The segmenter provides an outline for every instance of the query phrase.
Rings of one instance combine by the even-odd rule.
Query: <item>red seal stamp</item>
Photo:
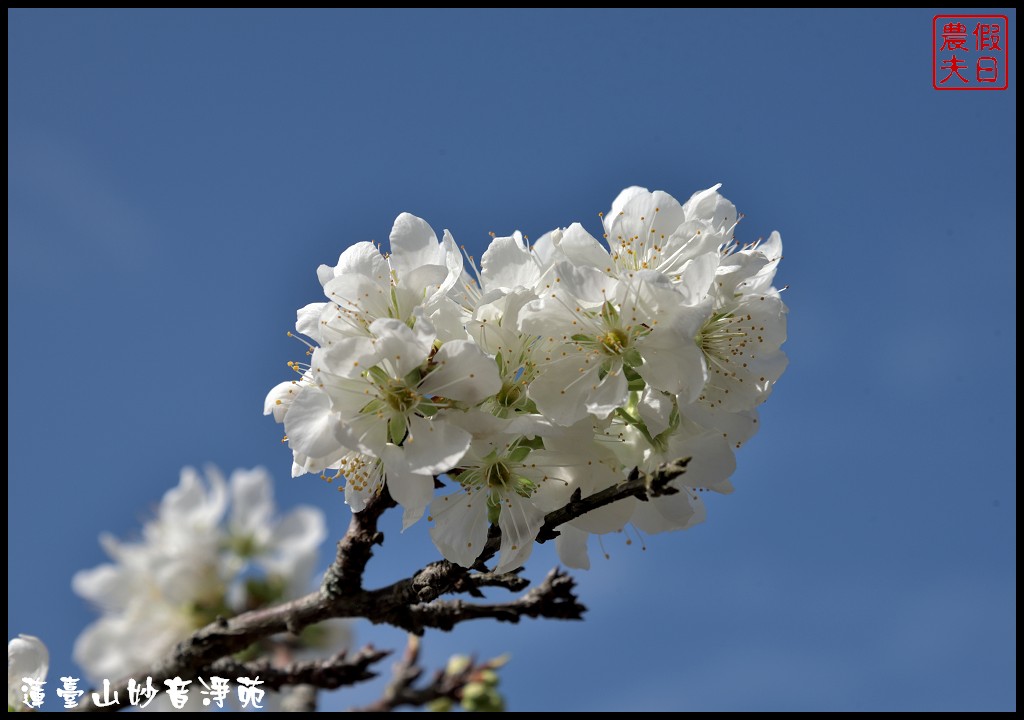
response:
[[[937,90],[1006,90],[1008,86],[1008,49],[1009,37],[1008,17],[1004,15],[936,15],[933,19],[933,87]]]

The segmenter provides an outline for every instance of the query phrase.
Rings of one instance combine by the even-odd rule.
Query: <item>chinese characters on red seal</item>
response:
[[[1003,15],[938,15],[933,18],[933,87],[937,90],[1005,90],[1008,86],[1008,17]]]

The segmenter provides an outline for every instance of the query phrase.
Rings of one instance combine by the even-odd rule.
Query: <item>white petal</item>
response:
[[[269,575],[275,576],[284,582],[285,587],[284,592],[285,597],[292,598],[302,595],[310,591],[318,562],[318,554],[315,550],[304,554],[292,554],[283,559],[275,557],[261,558],[259,562]]]
[[[588,412],[598,418],[603,419],[620,407],[624,406],[628,395],[628,386],[621,368],[607,373],[590,393],[586,402],[586,408]]]
[[[376,414],[362,414],[337,424],[335,428],[335,437],[340,446],[369,455],[378,456],[388,442],[388,417],[378,418]]]
[[[560,248],[560,244],[563,234],[562,228],[558,228],[543,235],[534,242],[532,246],[532,251],[539,260],[542,271],[556,262],[567,259]]]
[[[677,434],[669,439],[668,449],[661,455],[662,461],[670,461],[685,457],[691,457],[684,474],[672,482],[690,488],[703,488],[726,494],[732,492],[732,486],[728,479],[736,469],[736,462],[733,449],[720,432],[711,429],[689,437],[683,429]]]
[[[433,301],[430,305],[426,320],[435,328],[438,339],[444,342],[467,339],[467,333],[465,325],[466,311],[451,299],[446,297]]]
[[[451,412],[444,415],[445,421],[464,429],[472,435],[474,441],[493,439],[496,446],[501,444],[505,434],[511,434],[528,435],[525,429],[529,425],[519,422],[497,417],[490,413],[479,409],[472,409],[465,412]],[[487,454],[488,450],[481,454]]]
[[[123,592],[127,583],[125,581],[126,570],[125,566],[106,563],[93,568],[81,570],[75,573],[72,578],[72,589],[77,594],[100,608],[113,610],[123,605]]]
[[[613,201],[609,212],[606,218],[606,223],[609,228],[612,220],[617,216],[624,211],[625,207],[636,197],[644,195],[650,196],[650,191],[646,188],[638,186],[630,186],[621,191]]]
[[[338,470],[338,460],[350,450],[339,445],[337,449],[327,456],[317,457],[310,457],[293,451],[293,461],[291,471],[291,477],[298,477],[307,473],[320,473],[327,469]]]
[[[325,285],[324,291],[329,300],[335,303],[344,311],[354,311],[366,314],[374,318],[379,317],[386,317],[391,306],[391,296],[390,285],[381,282],[376,279],[360,274],[349,274],[335,277]]]
[[[336,453],[340,445],[336,436],[337,430],[341,423],[340,414],[332,411],[330,398],[322,389],[312,386],[305,386],[295,399],[284,419],[285,429],[289,447],[295,451],[310,457],[323,457]]]
[[[656,270],[640,270],[632,273],[628,281],[620,282],[615,300],[623,313],[627,308],[636,313],[645,311],[643,305],[650,304],[655,315],[661,312],[674,312],[684,301],[677,285],[663,272]]]
[[[682,298],[683,305],[695,306],[707,299],[709,292],[714,281],[719,262],[718,252],[714,253],[705,253],[694,258],[685,265],[679,274],[680,279],[677,286]]]
[[[329,340],[327,346],[315,349],[310,363],[314,373],[310,376],[315,378],[317,373],[327,371],[328,377],[337,376],[345,378],[357,378],[367,369],[378,363],[380,348],[374,344],[371,338],[361,336],[357,337],[345,337]]]
[[[320,303],[311,303],[299,309],[297,313],[296,328],[297,332],[310,338],[319,343],[321,339],[320,326],[321,328],[321,318],[328,303],[318,302]]]
[[[352,483],[346,483],[345,488],[345,502],[349,505],[352,512],[361,512],[366,506],[372,498],[376,496],[379,486],[374,487],[369,484],[361,485],[357,486]]]
[[[675,198],[661,190],[649,193],[637,192],[622,206],[622,210],[612,216],[608,225],[609,244],[613,247],[622,240],[627,241],[632,238],[636,242],[649,242],[651,237],[670,236],[686,218],[681,206]]]
[[[567,337],[576,326],[573,324],[576,319],[572,309],[575,304],[571,298],[567,301],[559,299],[567,294],[557,291],[553,293],[549,291],[547,296],[526,303],[520,310],[518,314],[518,330],[524,333],[557,338]]]
[[[698,396],[707,379],[707,370],[703,355],[695,340],[696,334],[710,311],[710,304],[705,304],[694,308],[678,308],[676,312],[657,325],[649,335],[640,339],[637,344],[644,361],[637,371],[648,384],[657,389],[673,394],[683,393],[685,402],[690,402]]]
[[[275,506],[273,498],[272,480],[264,468],[257,468],[250,471],[238,470],[232,473],[230,482],[231,492],[231,516],[230,525],[232,533],[258,536],[270,534],[270,522],[275,512]]]
[[[502,384],[495,361],[487,356],[474,342],[466,340],[458,340],[445,343],[434,356],[433,361],[437,365],[421,383],[418,389],[420,393],[429,396],[437,395],[473,405],[498,392]]]
[[[411,328],[400,320],[389,318],[375,320],[369,328],[376,337],[375,348],[378,361],[386,364],[393,377],[401,378],[419,366],[426,360],[436,336],[432,326],[425,320],[418,321],[415,328]]]
[[[360,275],[373,280],[381,285],[386,286],[390,283],[390,275],[387,261],[373,243],[364,241],[356,243],[349,247],[340,255],[338,265],[331,269],[334,277]]]
[[[24,709],[20,689],[23,683],[23,678],[33,678],[37,680],[44,680],[47,674],[49,666],[49,655],[46,646],[35,636],[21,634],[8,642],[8,675],[9,685],[8,706]]]
[[[431,419],[411,415],[408,422],[409,433],[402,447],[406,468],[409,472],[434,475],[446,472],[455,466],[469,448],[472,438],[470,433],[445,421],[442,414]],[[387,465],[389,458],[383,458]]]
[[[629,497],[604,506],[586,513],[571,522],[573,526],[588,532],[600,534],[622,530],[630,521],[636,505],[639,501],[635,498]]]
[[[575,360],[563,359],[542,367],[539,376],[533,380],[528,389],[528,395],[536,404],[540,414],[561,425],[570,426],[587,415],[586,402],[599,377],[599,367],[597,362],[584,363],[586,357],[580,352]],[[568,352],[577,353],[574,348]]]
[[[320,509],[310,506],[300,506],[295,508],[280,520],[273,529],[269,543],[270,556],[264,564],[286,577],[294,574],[292,567],[307,557],[315,557],[320,545],[328,535],[324,514]]]
[[[686,529],[704,521],[706,512],[703,502],[696,494],[682,489],[679,493],[653,498],[647,502],[638,502],[631,521],[641,531],[652,534],[674,530]]]
[[[678,277],[679,271],[690,261],[699,256],[709,254],[720,260],[719,247],[728,242],[728,237],[724,231],[716,230],[703,220],[691,219],[680,224],[671,235],[662,241],[662,252],[658,261],[658,269],[672,276],[678,282],[682,279]]]
[[[765,350],[777,347],[784,343],[787,337],[787,319],[788,309],[778,295],[764,295],[764,300],[750,298],[740,305],[739,314],[746,308],[758,328],[756,334]]]
[[[357,458],[355,453],[349,456],[349,462],[361,462],[365,464],[360,472],[360,477],[357,482],[350,476],[346,476],[345,489],[345,500],[353,512],[361,512],[372,498],[377,496],[381,490],[384,483],[383,465],[380,459],[366,455],[362,455]]]
[[[596,267],[586,266],[578,267],[568,262],[564,261],[556,264],[542,277],[541,284],[546,287],[542,291],[542,297],[560,297],[572,305],[573,299],[592,305],[597,305],[616,297],[619,287],[619,282]]]
[[[586,570],[591,568],[587,547],[589,533],[568,525],[563,525],[558,528],[559,534],[556,540],[556,548],[561,562],[569,567]]]
[[[386,484],[392,497],[403,509],[403,531],[421,518],[430,503],[434,493],[434,479],[432,474],[419,474],[410,472],[405,469],[402,462],[386,462],[387,466]],[[393,454],[397,449],[392,446],[386,449]]]
[[[200,599],[221,597],[225,589],[225,584],[219,573],[220,565],[219,548],[215,545],[203,543],[202,547],[189,548],[170,552],[153,570],[150,591],[159,602],[181,607]]]
[[[437,264],[439,257],[439,243],[433,230],[426,221],[409,213],[402,213],[396,218],[390,236],[391,254],[389,258],[392,268],[398,271],[400,280],[404,274],[424,265]]]
[[[679,410],[684,417],[702,427],[715,429],[720,431],[725,435],[730,447],[738,447],[755,435],[759,427],[758,413],[754,409],[736,412],[711,411],[704,403],[696,402],[686,405],[682,405]]]
[[[335,276],[333,267],[322,263],[317,270],[318,279],[323,287],[335,277]]]
[[[228,497],[227,487],[221,474],[214,468],[207,468],[207,474],[211,484],[208,494],[198,472],[193,468],[187,467],[182,470],[178,486],[166,492],[161,502],[158,512],[158,521],[165,528],[182,533],[205,531],[215,528],[219,523],[227,507]]]
[[[484,287],[488,290],[510,290],[520,287],[533,287],[540,277],[541,272],[538,260],[523,243],[521,235],[494,238],[481,258],[480,272]]]
[[[461,491],[454,494],[438,498],[431,503],[430,512],[435,525],[430,529],[431,538],[446,559],[463,567],[471,567],[482,551],[486,542],[488,529],[486,498],[484,492]]]
[[[400,283],[404,287],[414,290],[419,298],[427,298],[443,294],[442,287],[448,277],[448,267],[436,264],[417,266],[407,271],[400,278]]]
[[[651,436],[657,436],[669,427],[673,407],[672,396],[647,386],[642,394],[637,407],[638,413],[645,424]]]
[[[578,266],[591,266],[603,270],[611,265],[611,259],[605,247],[578,223],[574,223],[564,230],[559,245],[560,249],[571,262]]]
[[[507,572],[523,565],[532,552],[534,541],[544,520],[544,513],[527,499],[515,493],[508,493],[503,500],[498,520],[501,536],[499,555],[499,561],[495,569],[497,573]]]
[[[695,193],[683,206],[687,218],[696,218],[708,223],[715,229],[731,229],[739,217],[734,204],[723,197],[718,193],[721,182],[706,190]]]
[[[302,386],[296,381],[288,381],[279,384],[272,388],[265,399],[264,410],[264,416],[273,413],[275,422],[282,423],[284,418],[294,399],[299,393]]]
[[[674,394],[679,393],[687,403],[697,398],[707,379],[707,372],[703,354],[691,339],[687,341],[672,336],[656,337],[653,333],[644,340],[642,352],[644,363],[637,369],[642,378],[652,387]]]
[[[89,676],[95,679],[120,677],[126,672],[131,672],[129,665],[131,661],[131,645],[124,642],[130,638],[130,630],[128,621],[120,616],[104,616],[84,629],[75,640],[73,650],[73,657],[76,663],[84,669]]]
[[[448,229],[445,229],[441,243],[440,252],[444,265],[448,271],[447,277],[439,288],[439,294],[446,295],[459,285],[464,273],[464,267],[462,254]]]

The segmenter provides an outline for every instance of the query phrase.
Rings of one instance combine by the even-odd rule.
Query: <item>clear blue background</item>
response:
[[[740,453],[734,496],[712,499],[708,522],[690,532],[648,537],[646,551],[612,536],[589,572],[576,573],[589,613],[584,623],[476,624],[425,639],[431,662],[457,651],[513,655],[502,680],[512,709],[845,710],[1014,709],[1016,705],[1015,269],[1016,17],[1010,14],[1011,81],[1008,92],[936,92],[931,85],[932,11],[88,12],[14,10],[8,12],[8,318],[9,630],[42,636],[52,652],[51,680],[72,671],[71,642],[94,614],[69,588],[72,572],[100,563],[99,532],[131,537],[185,465],[268,466],[283,504],[314,503],[327,510],[335,537],[348,522],[341,496],[312,476],[292,480],[279,426],[261,415],[264,393],[283,378],[299,347],[285,337],[298,307],[321,297],[314,270],[356,240],[386,240],[395,214],[415,212],[480,255],[489,232],[539,234],[580,219],[597,232],[597,216],[627,184],[665,189],[681,199],[716,182],[746,215],[738,236],[747,242],[778,228],[787,248],[779,279],[788,289],[790,366],[763,412],[762,432]],[[392,520],[371,572],[373,582],[388,583],[434,557],[424,523],[399,536]],[[359,625],[359,640],[400,647],[401,633]],[[527,567],[536,580],[558,561],[545,545]],[[372,698],[380,686],[331,699],[338,708]]]

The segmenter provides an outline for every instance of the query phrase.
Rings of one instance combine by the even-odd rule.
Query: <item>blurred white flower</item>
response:
[[[327,535],[323,512],[310,506],[297,507],[282,518],[276,517],[271,478],[263,468],[235,471],[227,482],[216,468],[208,468],[206,483],[195,469],[184,469],[179,484],[164,495],[153,520],[145,524],[140,541],[123,542],[105,534],[100,540],[112,562],[75,574],[72,588],[101,611],[101,617],[82,632],[75,644],[74,657],[92,679],[119,678],[146,667],[166,654],[175,644],[219,615],[228,616],[275,601],[294,597],[310,590],[319,547]]]
[[[32,703],[39,701],[39,696],[34,694],[42,691],[49,668],[49,654],[45,645],[35,636],[20,634],[17,638],[10,640],[8,646],[8,711],[26,711],[39,706]],[[27,696],[29,704],[24,701]]]

